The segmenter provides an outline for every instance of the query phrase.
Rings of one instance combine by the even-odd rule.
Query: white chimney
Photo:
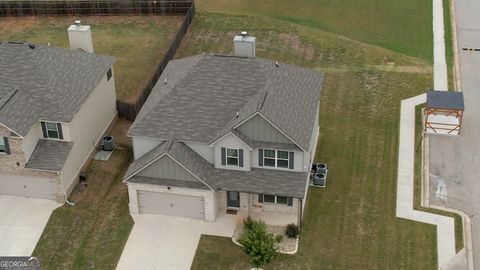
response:
[[[93,47],[93,42],[92,37],[91,30],[90,26],[86,25],[81,25],[81,22],[77,20],[75,23],[68,28],[68,33],[70,45],[71,50],[81,49],[87,52],[92,53],[94,52]]]
[[[243,31],[242,30],[241,35],[237,35],[235,36],[233,41],[234,45],[234,55],[236,56],[249,57],[255,57],[255,42],[256,38],[248,35],[247,31]]]

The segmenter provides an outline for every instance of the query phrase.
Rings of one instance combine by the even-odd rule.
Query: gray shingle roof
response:
[[[25,136],[36,121],[43,120],[57,122],[70,122],[76,113],[107,71],[114,64],[114,58],[87,53],[81,50],[70,50],[16,42],[0,42],[0,122],[20,135]]]
[[[153,184],[163,185],[167,183],[165,179],[161,179],[140,177],[134,174],[140,171],[143,167],[155,159],[155,158],[167,153],[197,176],[209,186],[214,189],[255,193],[260,194],[260,193],[301,198],[305,195],[308,173],[254,168],[250,171],[245,171],[218,169],[211,164],[183,143],[175,141],[166,141],[153,149],[142,157],[133,162],[124,177],[127,182]],[[175,180],[169,180],[168,185],[173,186],[184,185],[183,180],[176,184]]]
[[[443,109],[464,110],[464,101],[463,92],[440,91],[428,91],[427,94],[427,107]]]
[[[172,186],[187,188],[198,189],[207,189],[208,191],[208,187],[204,185],[204,184],[198,181],[197,182],[191,181],[174,180],[170,179],[155,178],[151,177],[138,176],[136,175],[129,179],[128,182],[134,183],[151,184],[155,185]]]
[[[74,143],[65,141],[51,140],[40,139],[37,144],[27,163],[26,167],[31,169],[35,169],[53,171],[62,171],[63,166],[67,158],[70,153]]]
[[[323,81],[323,74],[310,70],[282,64],[277,67],[274,61],[257,58],[245,58],[229,56],[209,55],[205,54],[171,61],[155,86],[149,98],[129,131],[129,136],[143,136],[164,139],[174,138],[183,141],[193,141],[209,143],[231,130],[234,126],[254,113],[259,112],[272,122],[304,149],[308,150]],[[239,111],[239,117],[234,116]],[[166,78],[167,84],[163,84]]]

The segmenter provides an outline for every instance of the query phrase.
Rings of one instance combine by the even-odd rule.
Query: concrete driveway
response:
[[[34,249],[46,225],[53,210],[62,205],[50,200],[29,198],[5,195],[0,195],[0,256],[30,256]]]
[[[117,270],[143,269],[147,270],[151,269],[176,270],[190,269],[201,234],[205,234],[229,237],[233,236],[237,216],[233,215],[219,214],[215,222],[207,222],[203,220],[170,216],[147,214],[132,215],[134,219],[135,223],[118,264]]]

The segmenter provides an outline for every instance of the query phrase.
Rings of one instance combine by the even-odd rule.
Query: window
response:
[[[51,139],[58,139],[63,140],[63,136],[62,125],[61,123],[49,122],[44,122],[42,121],[41,123],[43,135],[44,138]]]
[[[288,201],[288,198],[283,196],[277,196],[276,199],[276,203],[279,204],[284,204],[286,205]]]
[[[272,150],[265,149],[264,152],[264,160],[263,165],[269,167],[289,168],[289,157],[290,153],[288,151],[284,151]]]
[[[60,138],[59,133],[59,131],[57,123],[47,122],[46,123],[46,129],[47,137],[49,138],[58,139]]]
[[[112,75],[112,69],[110,68],[107,72],[107,81],[109,81],[111,79]]]
[[[263,194],[259,194],[259,198],[258,198],[260,203],[266,203],[281,204],[289,206],[293,206],[293,199],[292,197],[280,196]]]
[[[7,153],[7,143],[5,138],[4,137],[0,137],[0,153]]]
[[[226,152],[227,165],[234,166],[238,166],[239,164],[239,160],[238,149],[228,149],[227,147]]]
[[[275,160],[275,150],[264,150],[264,166],[273,167],[277,166],[276,165]]]
[[[263,195],[263,201],[269,203],[275,203],[275,197],[277,196],[271,195]]]
[[[290,167],[289,166],[289,152],[287,151],[277,151],[277,167],[286,168]]]

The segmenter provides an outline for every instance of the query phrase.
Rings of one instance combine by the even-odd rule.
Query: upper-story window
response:
[[[226,164],[230,166],[238,166],[239,164],[239,162],[238,149],[233,149],[227,148],[226,151]]]
[[[49,122],[41,122],[42,125],[42,129],[44,138],[54,139],[58,139],[63,140],[63,134],[62,127],[61,123]]]
[[[291,160],[292,158],[293,160],[293,152],[283,151],[277,150],[263,149],[263,166],[269,167],[288,168],[293,168],[293,164],[290,164]],[[258,150],[262,152],[262,149]],[[292,155],[292,157],[289,156]]]
[[[222,165],[227,166],[242,167],[244,166],[243,161],[243,149],[228,148],[222,147],[221,150],[221,161]]]
[[[0,135],[0,153],[5,154],[10,154],[10,151],[8,142],[8,138],[4,137],[1,137]]]

